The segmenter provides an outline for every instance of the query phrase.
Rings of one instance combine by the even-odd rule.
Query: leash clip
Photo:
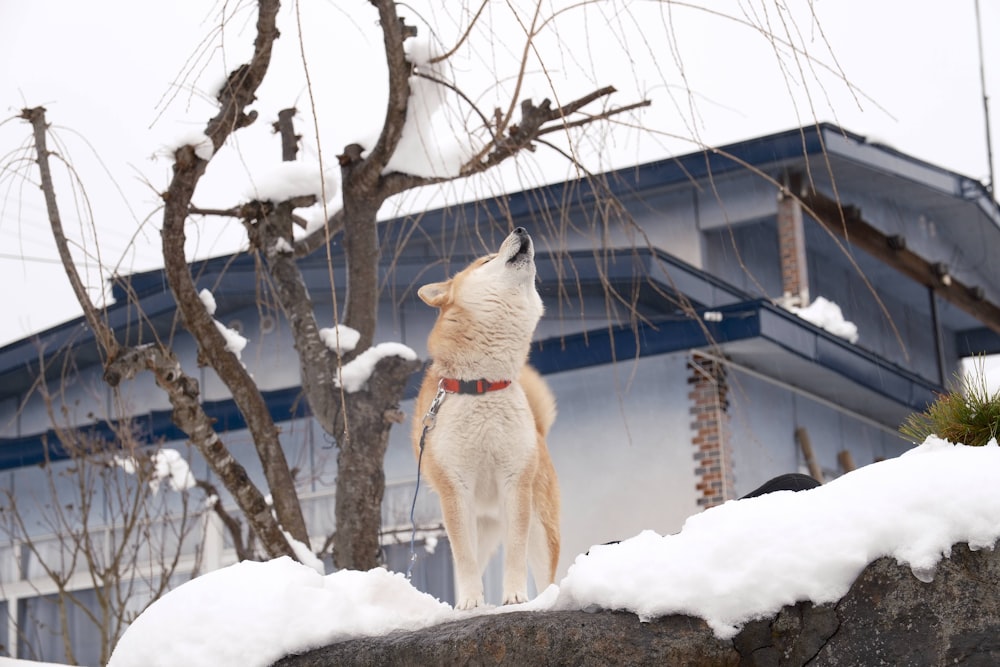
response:
[[[423,424],[425,432],[433,429],[436,423],[437,414],[444,399],[447,393],[444,387],[442,378],[438,384],[438,390],[427,411],[423,418]]]

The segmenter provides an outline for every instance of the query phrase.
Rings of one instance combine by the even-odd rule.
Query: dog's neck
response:
[[[516,380],[528,356],[526,346],[523,354],[509,355],[499,354],[500,350],[493,349],[494,354],[484,354],[479,351],[466,351],[453,349],[435,350],[438,354],[433,356],[432,370],[439,378],[451,378],[464,381],[474,381],[480,379],[491,381]]]
[[[507,388],[512,384],[512,380],[501,380],[493,381],[485,379],[469,380],[461,380],[454,378],[441,378],[439,382],[440,389],[447,393],[469,394],[478,395],[500,390]]]

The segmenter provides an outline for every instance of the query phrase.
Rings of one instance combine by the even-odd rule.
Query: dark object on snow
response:
[[[759,496],[777,491],[797,491],[806,490],[817,487],[821,484],[811,476],[801,473],[788,473],[776,477],[766,482],[756,489],[741,498],[750,498]]]
[[[776,477],[769,480],[759,487],[739,499],[745,499],[759,496],[777,491],[797,491],[806,490],[817,487],[821,484],[811,476],[799,473],[787,473]],[[618,544],[621,540],[608,541],[604,545]]]

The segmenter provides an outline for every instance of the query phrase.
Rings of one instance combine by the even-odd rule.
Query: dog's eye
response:
[[[490,255],[483,257],[480,261],[479,266],[481,266],[493,260],[498,255],[494,254],[490,254]]]

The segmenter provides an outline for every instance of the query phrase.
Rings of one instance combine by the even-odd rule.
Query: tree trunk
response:
[[[379,204],[351,202],[352,198],[345,193],[344,200],[345,217],[344,236],[344,249],[349,258],[347,295],[344,318],[346,325],[358,331],[360,335],[357,351],[365,350],[373,344],[377,318],[379,283],[379,258],[376,219]]]
[[[382,501],[385,487],[383,464],[391,426],[402,420],[399,403],[409,377],[422,366],[418,360],[405,360],[399,357],[386,357],[378,362],[367,389],[346,395],[346,420],[340,421],[335,436],[339,446],[337,488],[335,504],[336,530],[334,537],[334,561],[337,568],[370,569],[379,564]]]
[[[376,366],[365,390],[348,394],[335,381],[338,376],[338,359],[320,338],[314,309],[301,273],[289,248],[292,226],[292,202],[282,202],[256,220],[257,237],[263,249],[276,294],[290,327],[299,357],[302,388],[313,414],[321,426],[338,443],[338,468],[335,505],[334,563],[338,569],[368,570],[379,565],[382,502],[385,488],[383,465],[391,425],[403,419],[398,407],[409,376],[420,368],[420,362],[394,357],[383,359]],[[346,226],[355,233],[345,242],[349,272],[347,325],[363,334],[357,350],[370,348],[374,336],[378,299],[378,254],[374,198],[370,197],[361,205],[344,206],[355,216],[347,216],[353,223]]]

